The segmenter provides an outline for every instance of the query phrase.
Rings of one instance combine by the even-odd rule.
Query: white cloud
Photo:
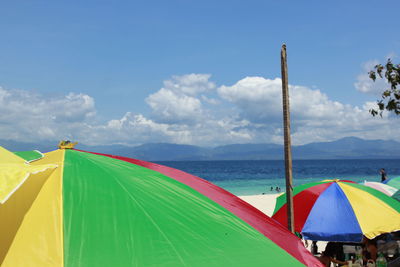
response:
[[[167,142],[185,144],[208,145],[213,145],[226,143],[251,142],[251,138],[245,131],[235,129],[247,124],[249,122],[241,121],[217,120],[209,120],[194,124],[176,124],[158,123],[139,114],[134,114],[127,112],[121,119],[115,120],[111,120],[103,126],[97,126],[96,129],[97,136],[96,137],[98,141],[105,142],[109,141],[110,136],[118,141],[124,143],[138,144],[152,142]]]
[[[277,117],[283,113],[279,110],[282,104],[281,95],[281,86],[280,79],[271,80],[260,77],[247,77],[230,86],[222,86],[218,88],[219,95],[224,99],[231,102],[237,106],[242,114],[242,116],[254,122],[259,121],[267,121],[269,120],[275,122]]]
[[[281,83],[280,79],[267,79],[260,77],[247,77],[229,86],[224,85],[217,88],[214,83],[209,81],[211,75],[191,74],[182,76],[176,76],[165,82],[161,89],[145,98],[152,111],[150,115],[127,112],[120,118],[112,118],[107,121],[100,121],[96,114],[95,102],[92,97],[84,94],[70,93],[61,97],[49,97],[28,91],[0,89],[0,139],[12,139],[22,141],[57,140],[66,138],[88,144],[115,143],[123,143],[135,145],[153,142],[164,142],[210,146],[234,143],[282,143],[282,116]],[[368,102],[360,107],[343,104],[332,100],[319,90],[297,85],[289,85],[292,123],[292,144],[301,144],[318,141],[328,141],[348,136],[356,136],[368,139],[392,139],[400,129],[397,123],[393,123],[394,118],[386,114],[381,118],[374,118],[367,111],[376,103]]]
[[[215,89],[215,84],[208,79],[212,76],[208,74],[187,74],[189,75],[177,76],[173,76],[171,80],[164,81],[164,87],[155,93],[146,98],[146,101],[152,109],[152,118],[156,121],[162,123],[179,123],[183,124],[187,123],[192,124],[200,120],[204,116],[203,109],[202,100],[206,103],[210,104],[215,103],[215,100],[208,98],[205,94]]]
[[[27,91],[19,90],[6,90],[0,87],[0,138],[5,139],[13,139],[22,141],[31,139],[38,140],[43,140],[57,138],[63,131],[68,132],[76,123],[85,124],[89,118],[93,118],[96,113],[95,108],[94,99],[87,95],[71,93],[62,97],[49,98],[44,96]]]
[[[172,133],[169,129],[169,125],[165,124],[157,123],[145,117],[141,114],[133,114],[128,112],[120,119],[114,119],[109,121],[104,125],[97,125],[95,128],[98,140],[102,142],[110,142],[111,138],[120,143],[135,144],[135,145],[148,142],[170,142],[169,138]]]
[[[186,74],[188,75],[177,76],[173,76],[171,80],[164,81],[164,88],[171,91],[187,95],[195,96],[199,94],[199,93],[203,93],[215,89],[216,87],[215,83],[209,81],[211,74]]]
[[[277,78],[273,80],[267,79],[260,77],[248,77],[239,81],[235,84],[231,86],[221,86],[218,90],[221,97],[233,103],[238,107],[240,112],[243,117],[253,122],[280,122],[282,115],[282,93],[281,80]],[[290,106],[293,119],[305,120],[306,119],[330,119],[346,107],[340,103],[329,100],[327,96],[318,90],[313,90],[303,86],[289,86]]]
[[[292,139],[294,144],[301,144],[318,141],[327,141],[336,139],[347,136],[357,136],[367,138],[372,138],[373,134],[366,134],[366,132],[375,132],[375,138],[391,138],[390,134],[382,133],[378,133],[374,128],[379,128],[389,124],[387,116],[380,120],[371,116],[368,111],[373,103],[367,103],[361,108],[355,106],[347,105],[329,99],[327,95],[315,89],[311,89],[303,86],[290,85],[289,88],[292,128]],[[273,129],[282,129],[282,113],[281,82],[279,78],[272,80],[259,77],[247,77],[230,86],[221,86],[218,91],[222,98],[235,104],[241,119],[249,120],[253,125],[259,123],[272,126],[269,130],[264,129],[262,130],[271,134],[270,138],[275,141],[282,140],[282,134],[280,130],[274,133]]]
[[[186,123],[196,121],[202,114],[202,105],[200,100],[194,97],[179,93],[163,88],[162,87],[159,91],[149,96],[146,101],[150,106],[152,108],[154,117],[157,121],[161,122],[170,123]]]

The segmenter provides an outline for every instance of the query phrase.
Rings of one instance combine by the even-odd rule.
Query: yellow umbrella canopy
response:
[[[0,146],[0,204],[2,204],[24,183],[29,176],[36,175],[40,173],[55,169],[58,165],[52,164],[29,165],[24,159],[7,150]]]

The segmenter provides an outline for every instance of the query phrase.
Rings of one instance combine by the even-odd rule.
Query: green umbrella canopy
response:
[[[215,266],[321,266],[320,262],[313,257],[303,246],[299,239],[290,233],[282,226],[250,205],[222,189],[206,181],[175,169],[147,162],[115,156],[96,154],[82,151],[62,149],[47,153],[42,158],[33,162],[32,165],[57,164],[57,169],[31,175],[27,180],[4,204],[0,205],[0,216],[7,219],[0,221],[0,266],[23,266],[28,262],[33,266]]]

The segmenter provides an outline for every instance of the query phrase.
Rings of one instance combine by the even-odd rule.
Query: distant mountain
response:
[[[283,146],[275,144],[236,144],[220,146],[213,148],[207,148],[190,145],[184,145],[165,143],[150,143],[132,147],[131,146],[117,145],[89,146],[82,144],[77,145],[77,149],[136,158],[149,161],[210,160],[262,160],[266,159],[270,160],[283,159]],[[293,159],[367,159],[400,158],[400,143],[395,141],[375,140],[366,140],[354,137],[348,137],[330,142],[320,142],[297,146],[292,146]],[[0,145],[12,151],[19,151],[36,149],[45,152],[53,150],[57,148],[57,142],[53,142],[46,144],[39,144],[27,143],[5,140],[0,140]]]
[[[346,137],[344,138],[330,142],[326,142],[312,143],[301,146],[294,147],[293,152],[293,157],[301,159],[344,159],[342,158],[351,159],[360,159],[391,158],[400,158],[400,143],[392,140],[387,141],[383,140],[366,140],[354,137]]]
[[[283,159],[283,146],[274,144],[231,144],[233,145],[228,145],[216,147],[217,148],[212,149],[212,154],[211,158],[218,160],[251,160],[274,159]]]

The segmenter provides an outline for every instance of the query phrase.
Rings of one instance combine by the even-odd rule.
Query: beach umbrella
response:
[[[400,177],[395,177],[385,181],[384,183],[387,185],[397,189],[398,191],[392,195],[392,199],[393,198],[399,201],[400,201]]]
[[[59,149],[42,155],[18,154],[22,157],[29,157],[31,164],[18,162],[33,168],[25,182],[14,191],[0,207],[0,263],[1,267],[36,266],[176,266],[323,266],[304,247],[301,241],[282,226],[255,208],[228,192],[204,180],[175,169],[153,163],[127,158],[68,149]],[[3,150],[4,158],[10,157],[17,159],[13,153]],[[0,176],[6,182],[11,176]]]
[[[342,180],[325,180],[325,181],[310,183],[298,186],[294,188],[294,205],[295,231],[301,233],[304,238],[310,240],[353,242],[360,242],[364,236],[371,239],[381,234],[400,230],[400,203],[394,199],[377,190],[354,182]],[[286,195],[284,194],[277,198],[275,209],[272,218],[283,224],[286,222]]]
[[[397,192],[398,190],[398,189],[386,184],[380,182],[376,182],[364,181],[363,185],[370,187],[382,192],[383,193],[389,196],[391,196]]]
[[[57,165],[53,164],[29,165],[27,160],[17,156],[0,147],[0,204],[3,204],[30,176],[35,175],[37,176],[42,175],[47,175],[57,167]],[[32,153],[31,152],[26,154],[28,159]],[[2,219],[0,216],[0,220]]]
[[[394,194],[393,193],[392,198],[396,199],[396,200],[400,201],[400,190],[399,190]]]
[[[395,177],[390,179],[386,180],[388,181],[383,182],[388,185],[398,189],[399,191],[400,189],[400,177]]]

